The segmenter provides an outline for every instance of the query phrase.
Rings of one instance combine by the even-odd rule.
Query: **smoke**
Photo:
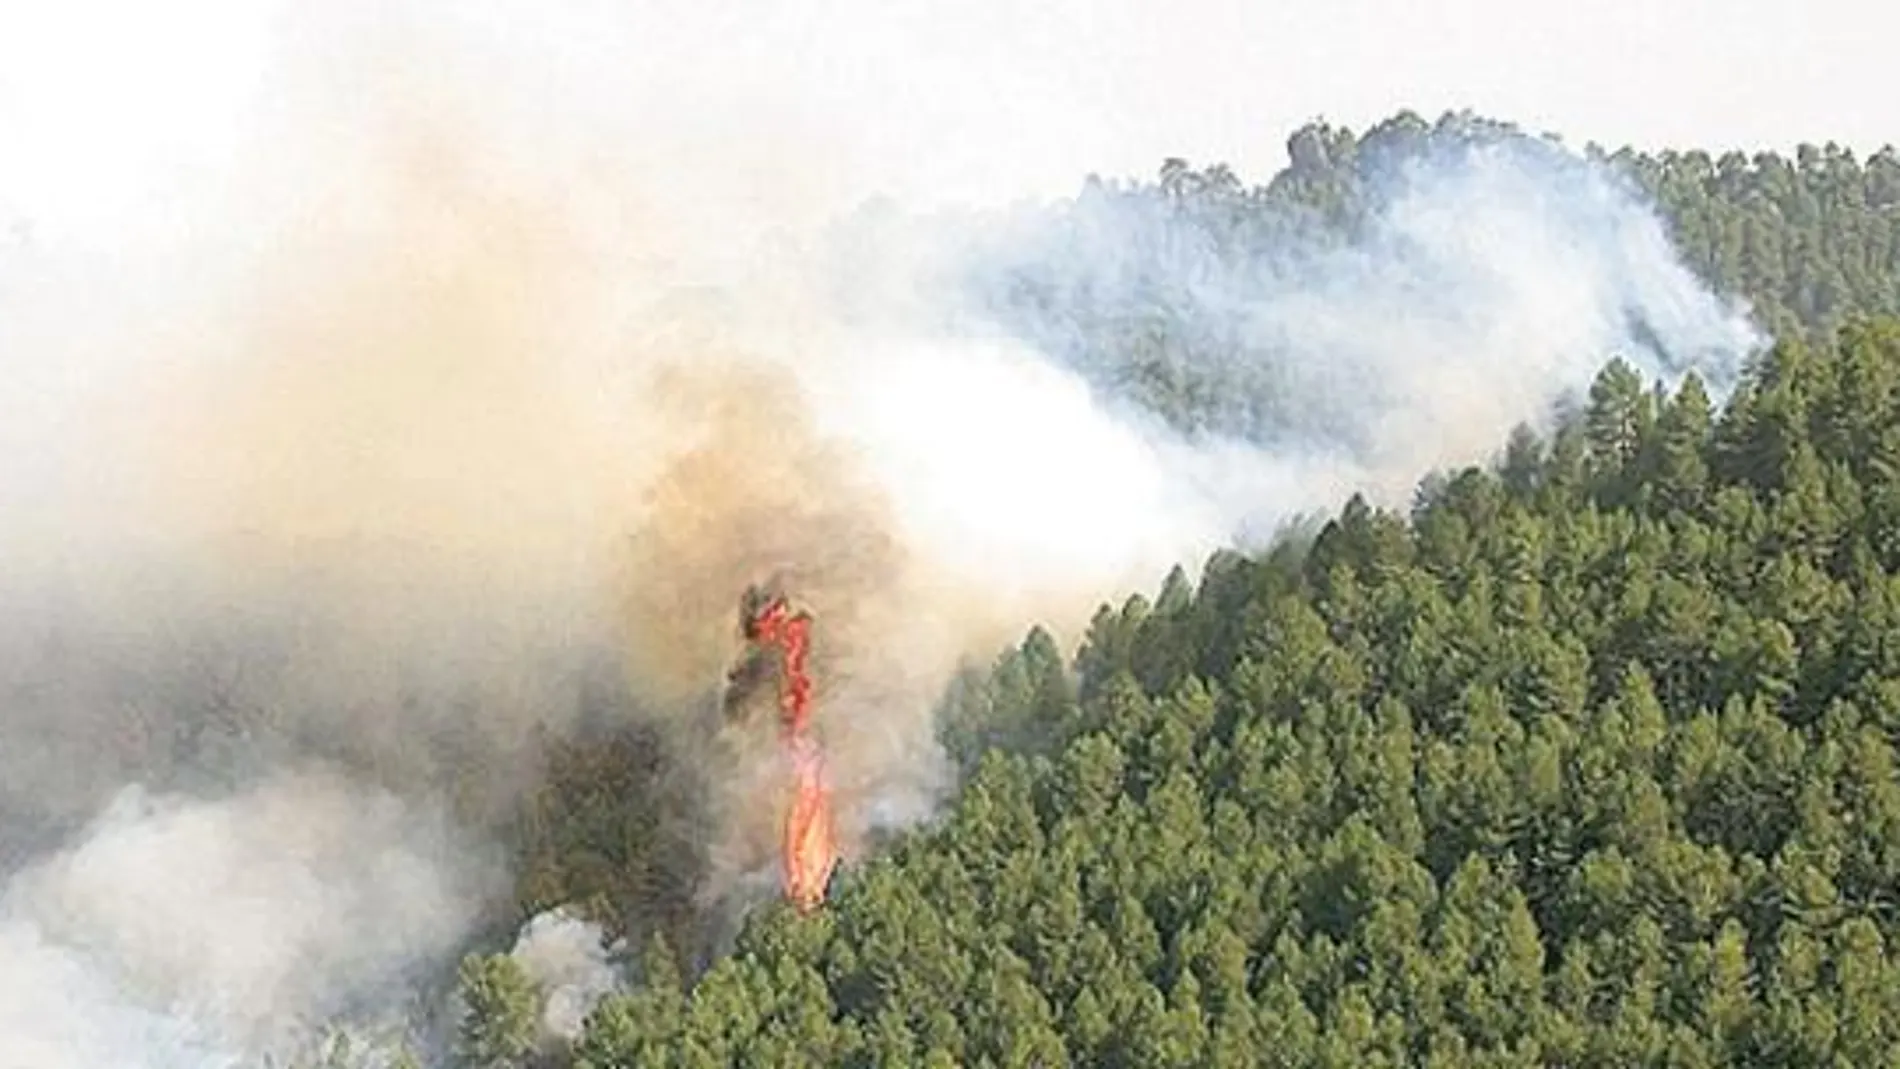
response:
[[[241,794],[211,801],[149,795],[135,787],[122,791],[77,842],[15,873],[0,901],[0,1064],[56,1068],[107,1065],[138,1069],[238,1065],[249,1052],[311,1045],[331,1019],[376,1014],[449,961],[478,907],[502,874],[493,855],[460,838],[442,819],[392,795],[370,793],[326,771],[313,769],[282,774]]]
[[[0,259],[9,378],[0,384],[0,593],[0,1061],[37,1065],[215,1066],[273,1051],[423,975],[512,908],[490,856],[540,771],[537,740],[645,718],[660,725],[711,804],[700,816],[709,909],[768,894],[785,778],[771,724],[720,720],[745,587],[775,580],[813,611],[817,709],[847,861],[882,831],[929,819],[953,784],[933,736],[932,707],[951,671],[1045,621],[1073,634],[1098,602],[1361,487],[1402,495],[1429,466],[1481,458],[1516,420],[1537,418],[1619,349],[1656,371],[1732,369],[1754,336],[1681,269],[1651,214],[1588,165],[1498,149],[1408,164],[1376,183],[1357,230],[1228,234],[1163,195],[1091,192],[1075,204],[922,218],[888,206],[828,228],[851,172],[850,129],[881,105],[835,90],[798,94],[757,71],[797,75],[768,33],[729,64],[682,64],[678,26],[580,3],[522,22],[493,2],[442,12],[282,11],[221,161],[96,226],[56,210]],[[556,987],[547,1030],[566,1036],[604,974],[573,918],[528,929],[518,950]],[[1219,402],[1184,412],[1159,380]],[[1155,326],[1158,348],[1131,343],[1136,321]]]
[[[116,249],[57,213],[4,259],[4,335],[13,368],[0,393],[11,462],[1,476],[0,661],[0,1060],[7,1065],[224,1066],[307,1048],[324,1022],[383,1010],[514,908],[498,848],[541,759],[538,738],[626,717],[619,571],[646,446],[630,381],[643,343],[629,316],[663,289],[637,215],[585,204],[584,170],[571,156],[543,172],[506,115],[482,112],[509,92],[466,69],[454,41],[401,28],[369,33],[344,18],[322,24],[272,76],[266,114],[207,196],[183,193],[165,203],[166,225],[127,225]]]
[[[1237,501],[1233,473],[1276,470],[1309,504],[1322,507],[1348,488],[1401,504],[1422,471],[1481,459],[1520,422],[1546,426],[1558,406],[1583,392],[1608,357],[1621,356],[1649,377],[1672,384],[1693,369],[1720,397],[1762,340],[1743,309],[1712,294],[1678,259],[1662,221],[1629,183],[1594,161],[1510,130],[1447,119],[1429,141],[1398,121],[1368,135],[1353,158],[1327,162],[1322,146],[1294,144],[1295,165],[1268,189],[1245,189],[1231,175],[1180,168],[1156,184],[1130,188],[1092,187],[1070,205],[989,228],[981,240],[943,246],[931,271],[967,296],[961,313],[1027,342],[1088,384],[1090,393],[1126,421],[1145,428],[1155,450],[1174,453],[1177,480],[1204,473],[1212,500]],[[1261,508],[1284,511],[1282,494]],[[1322,188],[1301,200],[1301,182]]]
[[[580,1037],[586,1016],[601,999],[619,988],[622,976],[611,960],[604,932],[597,925],[559,909],[535,916],[521,930],[510,953],[536,987],[541,1001],[540,1031],[542,1043],[574,1041]]]
[[[1486,460],[1519,422],[1544,427],[1615,355],[1672,384],[1692,370],[1722,395],[1760,339],[1743,310],[1711,294],[1678,260],[1658,216],[1612,173],[1553,145],[1479,129],[1399,152],[1372,140],[1354,175],[1357,217],[1343,224],[1236,189],[1227,203],[1162,187],[1116,192],[1093,188],[1070,206],[918,217],[875,204],[807,248],[812,269],[792,305],[829,314],[803,326],[793,377],[776,382],[717,376],[747,402],[681,403],[707,435],[665,478],[665,502],[649,502],[650,575],[666,574],[638,619],[692,620],[704,657],[668,649],[664,660],[703,680],[731,661],[731,628],[716,624],[738,578],[785,577],[817,607],[821,722],[832,732],[847,855],[881,824],[923,820],[948,784],[924,714],[955,660],[1003,641],[1030,619],[1074,629],[1099,600],[1232,543],[1258,545],[1299,513],[1330,508],[1352,491],[1401,507],[1426,471]],[[719,825],[745,839],[713,867],[755,872],[772,857],[771,812],[756,805],[783,778],[760,731],[739,736],[751,749],[719,778],[731,814]]]

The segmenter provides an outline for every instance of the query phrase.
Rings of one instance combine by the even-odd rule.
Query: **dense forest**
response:
[[[970,286],[1004,322],[1089,378],[1098,389],[1153,411],[1183,429],[1240,435],[1267,444],[1320,441],[1354,447],[1359,413],[1340,414],[1324,390],[1296,388],[1310,354],[1298,350],[1303,341],[1242,312],[1249,303],[1304,292],[1312,277],[1363,268],[1363,258],[1339,257],[1340,250],[1373,241],[1376,257],[1406,258],[1411,234],[1386,234],[1387,214],[1422,174],[1455,175],[1501,159],[1561,197],[1589,202],[1611,191],[1659,208],[1682,259],[1719,293],[1745,302],[1765,333],[1821,344],[1855,315],[1900,314],[1900,156],[1887,150],[1862,163],[1842,149],[1803,146],[1792,162],[1772,153],[1607,153],[1593,144],[1577,152],[1504,123],[1453,113],[1431,125],[1407,112],[1360,135],[1321,123],[1299,129],[1288,139],[1289,164],[1265,184],[1248,186],[1225,164],[1199,168],[1172,158],[1147,182],[1091,181],[1078,197],[1021,234],[1011,233],[971,270]],[[1673,372],[1696,366],[1695,355],[1662,348],[1652,361]],[[1430,278],[1428,260],[1408,282],[1453,289],[1459,281]],[[1273,307],[1298,314],[1298,301]],[[1639,339],[1653,325],[1631,324]]]
[[[770,907],[751,918],[734,952],[709,963],[663,889],[689,879],[655,837],[652,740],[569,747],[523,825],[522,912],[584,900],[619,933],[644,934],[637,988],[602,1002],[566,1062],[589,1069],[647,1066],[1900,1066],[1900,321],[1900,200],[1900,158],[1803,147],[1795,157],[1589,151],[1655,196],[1690,265],[1722,291],[1746,298],[1779,340],[1719,407],[1696,375],[1665,391],[1611,359],[1578,411],[1544,434],[1521,428],[1487,464],[1430,476],[1405,514],[1349,500],[1318,530],[1256,557],[1227,552],[1100,613],[1072,656],[1041,629],[949,695],[941,728],[967,779],[951,814],[841,878],[831,905],[810,919]],[[1349,227],[1377,161],[1436,138],[1520,136],[1462,115],[1431,125],[1405,114],[1363,135],[1318,124],[1293,135],[1290,166],[1259,189],[1173,161],[1132,195],[1180,198],[1223,228]],[[530,1065],[533,991],[505,955],[466,961],[460,1052],[471,1067]]]
[[[1768,151],[1669,151],[1653,154],[1585,146],[1584,158],[1608,165],[1652,198],[1668,221],[1677,246],[1693,268],[1719,289],[1747,298],[1764,327],[1779,336],[1799,334],[1811,341],[1823,339],[1857,316],[1900,314],[1900,153],[1889,147],[1862,160],[1836,144],[1798,146],[1793,159]],[[1356,137],[1348,130],[1317,123],[1301,129],[1288,141],[1292,164],[1259,190],[1241,191],[1231,172],[1218,166],[1199,173],[1178,163],[1157,185],[1173,184],[1203,197],[1214,191],[1264,204],[1306,204],[1331,219],[1350,219],[1363,205],[1357,191],[1386,163],[1443,143],[1528,138],[1515,127],[1462,114],[1448,115],[1433,124],[1405,112]]]

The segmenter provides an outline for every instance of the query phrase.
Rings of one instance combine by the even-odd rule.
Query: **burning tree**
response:
[[[747,593],[742,614],[745,635],[756,653],[733,672],[733,682],[745,690],[758,680],[766,663],[757,653],[776,654],[779,716],[783,745],[792,769],[792,797],[785,816],[781,844],[784,888],[788,899],[802,912],[808,913],[822,902],[837,856],[825,776],[823,750],[811,726],[813,685],[808,666],[811,619],[809,612],[796,611],[785,597],[754,588]],[[738,707],[728,702],[729,714]]]

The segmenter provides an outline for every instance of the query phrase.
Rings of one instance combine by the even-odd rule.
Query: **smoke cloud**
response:
[[[502,872],[493,854],[463,840],[441,817],[391,795],[370,793],[322,769],[283,773],[241,794],[210,801],[148,795],[134,786],[121,792],[75,843],[14,873],[0,902],[0,1064],[57,1068],[108,1065],[139,1069],[236,1065],[250,1052],[310,1047],[333,1019],[376,1015],[449,961],[484,899],[495,892]]]
[[[701,818],[709,909],[768,893],[785,778],[770,724],[723,723],[718,706],[748,584],[776,580],[813,611],[817,706],[848,859],[879,831],[927,820],[953,785],[933,737],[932,706],[951,671],[1043,621],[1073,634],[1096,604],[1358,488],[1400,496],[1431,466],[1480,459],[1515,421],[1538,418],[1617,350],[1661,374],[1696,366],[1721,379],[1755,341],[1744,320],[1693,282],[1646,208],[1582,161],[1496,148],[1405,164],[1377,180],[1358,229],[1231,236],[1154,195],[1089,192],[1075,204],[921,217],[892,205],[837,219],[857,113],[849,92],[795,93],[667,58],[677,27],[580,3],[532,19],[495,2],[438,10],[282,12],[225,160],[101,232],[61,215],[0,255],[9,379],[0,383],[0,594],[0,1062],[202,1068],[260,1056],[433,971],[490,924],[514,919],[496,849],[539,769],[536,739],[646,718],[663,726],[712,802]],[[568,920],[527,930],[518,949],[560,988],[547,1029],[565,1036],[605,975]],[[1153,375],[1231,400],[1184,424]],[[1125,329],[1144,317],[1171,340],[1132,378]]]
[[[988,230],[982,243],[942,256],[936,274],[963,284],[970,311],[1056,360],[1124,419],[1164,425],[1162,449],[1193,443],[1181,467],[1207,471],[1210,447],[1229,450],[1210,475],[1214,500],[1238,500],[1218,474],[1246,449],[1245,472],[1279,469],[1318,507],[1349,486],[1401,504],[1421,472],[1480,459],[1521,422],[1547,425],[1556,405],[1584,392],[1607,358],[1620,355],[1647,377],[1673,383],[1693,369],[1720,397],[1762,339],[1742,308],[1711,293],[1677,258],[1661,220],[1630,184],[1602,166],[1550,143],[1473,123],[1449,122],[1428,142],[1397,123],[1374,134],[1322,176],[1323,146],[1295,144],[1295,166],[1275,185],[1350,180],[1357,188],[1332,192],[1338,218],[1184,168],[1153,187],[1088,189],[1073,205]],[[1284,493],[1264,508],[1284,509]]]
[[[620,987],[622,974],[610,959],[605,934],[597,925],[559,909],[535,916],[523,926],[510,953],[536,987],[540,1001],[540,1038],[545,1045],[571,1043],[580,1037],[587,1013],[604,997]]]

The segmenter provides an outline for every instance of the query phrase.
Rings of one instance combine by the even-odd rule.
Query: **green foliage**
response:
[[[1785,343],[1763,358],[1732,403],[1718,413],[1697,380],[1658,395],[1619,364],[1606,367],[1585,410],[1546,440],[1521,429],[1493,466],[1445,473],[1405,517],[1353,500],[1299,553],[1215,557],[1196,583],[1178,571],[1155,594],[1101,610],[1067,671],[1041,631],[965,685],[944,726],[968,773],[962,799],[947,820],[861,867],[826,911],[806,920],[775,909],[754,919],[735,954],[689,985],[676,972],[603,1006],[579,1052],[583,1066],[774,1064],[1036,1066],[1892,1065],[1900,1039],[1900,553],[1900,488],[1884,451],[1900,441],[1900,325],[1870,322],[1823,345]]]
[[[1862,161],[1843,147],[1802,145],[1791,160],[1772,153],[1615,152],[1588,145],[1580,157],[1515,127],[1457,112],[1431,122],[1405,112],[1359,133],[1317,121],[1288,138],[1289,165],[1264,184],[1246,186],[1223,164],[1197,169],[1181,159],[1169,159],[1151,181],[1092,183],[1070,205],[1048,214],[1037,241],[1003,249],[975,285],[1002,320],[1089,379],[1096,389],[1189,431],[1209,429],[1266,442],[1325,443],[1350,449],[1363,442],[1363,417],[1320,391],[1293,387],[1307,372],[1304,353],[1238,321],[1232,308],[1307,272],[1309,260],[1372,233],[1394,186],[1421,159],[1458,163],[1476,148],[1503,148],[1517,159],[1550,161],[1559,175],[1595,167],[1656,207],[1685,264],[1716,292],[1743,305],[1771,336],[1820,344],[1867,317],[1900,315],[1900,156],[1890,147]],[[1663,415],[1643,383],[1626,369],[1600,382],[1584,432],[1599,446],[1595,463],[1619,468],[1637,460],[1626,453],[1642,421]],[[1886,390],[1892,376],[1867,385]]]
[[[527,798],[516,821],[516,894],[520,916],[527,917],[558,906],[580,907],[612,936],[662,934],[677,946],[696,947],[700,933],[693,900],[703,858],[695,840],[698,781],[684,772],[655,728],[635,724],[610,733],[570,740],[546,739],[543,749],[543,776],[537,789]]]
[[[1862,160],[1850,150],[1831,143],[1798,145],[1792,159],[1773,152],[1666,151],[1653,154],[1624,149],[1611,154],[1591,145],[1586,154],[1627,177],[1656,202],[1684,259],[1703,279],[1726,294],[1745,298],[1758,321],[1777,336],[1822,341],[1862,317],[1900,315],[1900,154],[1890,146]],[[1156,184],[1215,203],[1234,201],[1303,206],[1337,226],[1349,223],[1363,207],[1365,179],[1384,162],[1450,142],[1526,138],[1521,130],[1465,114],[1447,114],[1432,125],[1407,112],[1355,135],[1349,130],[1317,122],[1298,131],[1288,140],[1293,164],[1266,186],[1252,191],[1209,180],[1219,167],[1200,174],[1180,164]]]
[[[1226,551],[1097,613],[1072,660],[1043,629],[952,686],[940,722],[965,787],[949,817],[856,869],[816,917],[771,908],[752,918],[733,954],[706,967],[692,902],[702,858],[686,835],[695,801],[657,738],[636,732],[547,746],[546,777],[516,823],[522,912],[575,902],[646,949],[641,986],[603,1002],[571,1055],[577,1067],[776,1065],[911,1066],[1894,1065],[1900,1036],[1900,320],[1900,275],[1900,162],[1804,146],[1794,157],[1591,151],[1653,195],[1691,267],[1781,337],[1719,408],[1694,374],[1668,392],[1609,362],[1574,415],[1542,434],[1520,426],[1490,464],[1430,476],[1409,512],[1382,511],[1360,498],[1257,559]],[[1317,123],[1290,138],[1291,165],[1261,188],[1171,159],[1154,182],[1083,194],[1137,199],[1227,250],[1349,238],[1368,208],[1368,175],[1437,139],[1520,137],[1513,128],[1456,115],[1432,124],[1406,113],[1361,134]],[[1273,390],[1194,377],[1237,340],[1181,330],[1184,292],[1073,331],[1117,376],[1116,389],[1183,425],[1301,426],[1323,414],[1276,410]],[[465,962],[462,1050],[470,1065],[518,1065],[531,1058],[534,994],[506,957]],[[1010,299],[1025,309],[1069,298],[1019,278]]]
[[[538,1019],[538,992],[520,964],[511,956],[471,954],[463,960],[459,971],[457,997],[462,1009],[455,1042],[456,1064],[463,1069],[521,1069],[535,1049]]]
[[[1746,296],[1763,324],[1786,336],[1808,327],[1812,337],[1823,338],[1860,316],[1900,314],[1900,157],[1889,147],[1862,161],[1840,146],[1803,145],[1792,160],[1766,151],[1749,156],[1732,151],[1715,158],[1698,150],[1645,155],[1625,150],[1607,158],[1656,198],[1671,222],[1672,235],[1690,266],[1722,290]]]

